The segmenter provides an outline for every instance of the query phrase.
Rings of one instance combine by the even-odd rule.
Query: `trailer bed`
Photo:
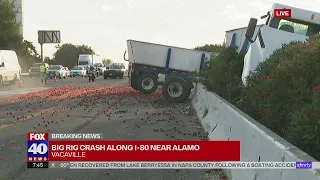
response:
[[[148,65],[154,67],[172,69],[170,70],[184,71],[191,72],[200,70],[202,56],[204,56],[206,61],[210,59],[211,53],[209,52],[194,50],[183,48],[177,47],[158,44],[139,41],[133,40],[129,40],[127,41],[129,60],[130,63]],[[168,57],[169,59],[169,65],[168,62]]]

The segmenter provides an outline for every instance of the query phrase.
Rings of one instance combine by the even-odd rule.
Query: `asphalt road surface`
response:
[[[109,79],[105,80],[100,77],[94,82],[89,83],[88,79],[80,77],[64,79],[56,81],[50,80],[44,85],[40,83],[40,79],[27,77],[23,79],[23,88],[17,83],[13,85],[0,85],[0,179],[7,180],[13,179],[18,180],[97,180],[103,179],[118,180],[178,180],[182,179],[193,180],[218,180],[220,171],[190,170],[79,170],[57,169],[26,169],[27,150],[26,137],[27,132],[81,133],[104,133],[104,139],[113,140],[194,140],[207,139],[189,103],[179,104],[168,104],[163,98],[160,91],[148,96],[139,93],[127,86],[128,79]]]

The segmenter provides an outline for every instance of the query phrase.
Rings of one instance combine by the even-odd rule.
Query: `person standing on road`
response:
[[[41,81],[43,85],[44,83],[47,84],[46,70],[47,70],[45,65],[43,62],[40,66],[40,71]]]

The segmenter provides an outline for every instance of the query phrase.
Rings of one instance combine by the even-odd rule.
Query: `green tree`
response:
[[[113,61],[110,59],[103,59],[103,64],[106,66],[110,66],[111,65]]]
[[[200,71],[200,77],[202,77],[202,83],[206,86],[209,91],[213,91],[226,100],[232,103],[236,103],[240,100],[241,90],[243,86],[241,79],[243,64],[244,54],[240,53],[239,52],[237,47],[232,46],[223,49],[217,56],[211,56],[210,60],[202,71]]]
[[[12,1],[6,0],[0,0],[0,49],[11,49],[15,48],[21,44],[22,40],[22,38],[19,32],[19,24],[17,24],[15,20],[16,16],[14,9],[14,5]]]
[[[10,0],[0,0],[0,49],[5,50],[14,50],[17,54],[19,59],[19,63],[21,67],[23,72],[26,72],[29,68],[31,66],[36,62],[41,62],[40,56],[37,52],[35,47],[32,42],[23,39],[19,31],[19,25],[15,20],[16,15],[14,9],[14,5],[12,1]]]
[[[82,52],[86,52],[91,54],[95,54],[95,53],[90,46],[86,45],[77,45],[79,46],[75,46],[77,47],[78,51],[82,53]]]
[[[53,59],[49,58],[51,57],[46,56],[45,58],[44,56],[44,62],[50,64],[48,65],[53,65],[54,63]]]
[[[222,52],[225,48],[225,46],[224,45],[216,44],[207,44],[203,46],[198,46],[195,48],[193,49],[198,50],[212,52],[218,53]]]
[[[37,51],[33,43],[29,41],[25,40],[23,42],[25,49],[28,53],[30,55],[34,57],[39,60],[41,60],[41,57]]]
[[[44,62],[47,63],[51,61],[50,57],[46,56],[45,58],[44,56]]]
[[[26,72],[34,63],[38,63],[41,62],[41,58],[32,42],[25,40],[21,42],[23,43],[18,44],[13,48],[16,52],[18,56],[19,60],[19,63],[21,67],[23,72]]]
[[[75,45],[68,43],[60,46],[61,45],[56,46],[57,51],[53,54],[54,58],[54,63],[57,64],[71,68],[76,65],[77,65],[78,58],[80,54],[95,54],[95,53],[90,46],[84,45]]]

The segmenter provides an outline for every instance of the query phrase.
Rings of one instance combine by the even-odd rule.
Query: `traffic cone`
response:
[[[54,80],[56,83],[57,81],[57,79],[55,75]]]
[[[19,82],[19,87],[23,87],[23,84],[21,79]]]

